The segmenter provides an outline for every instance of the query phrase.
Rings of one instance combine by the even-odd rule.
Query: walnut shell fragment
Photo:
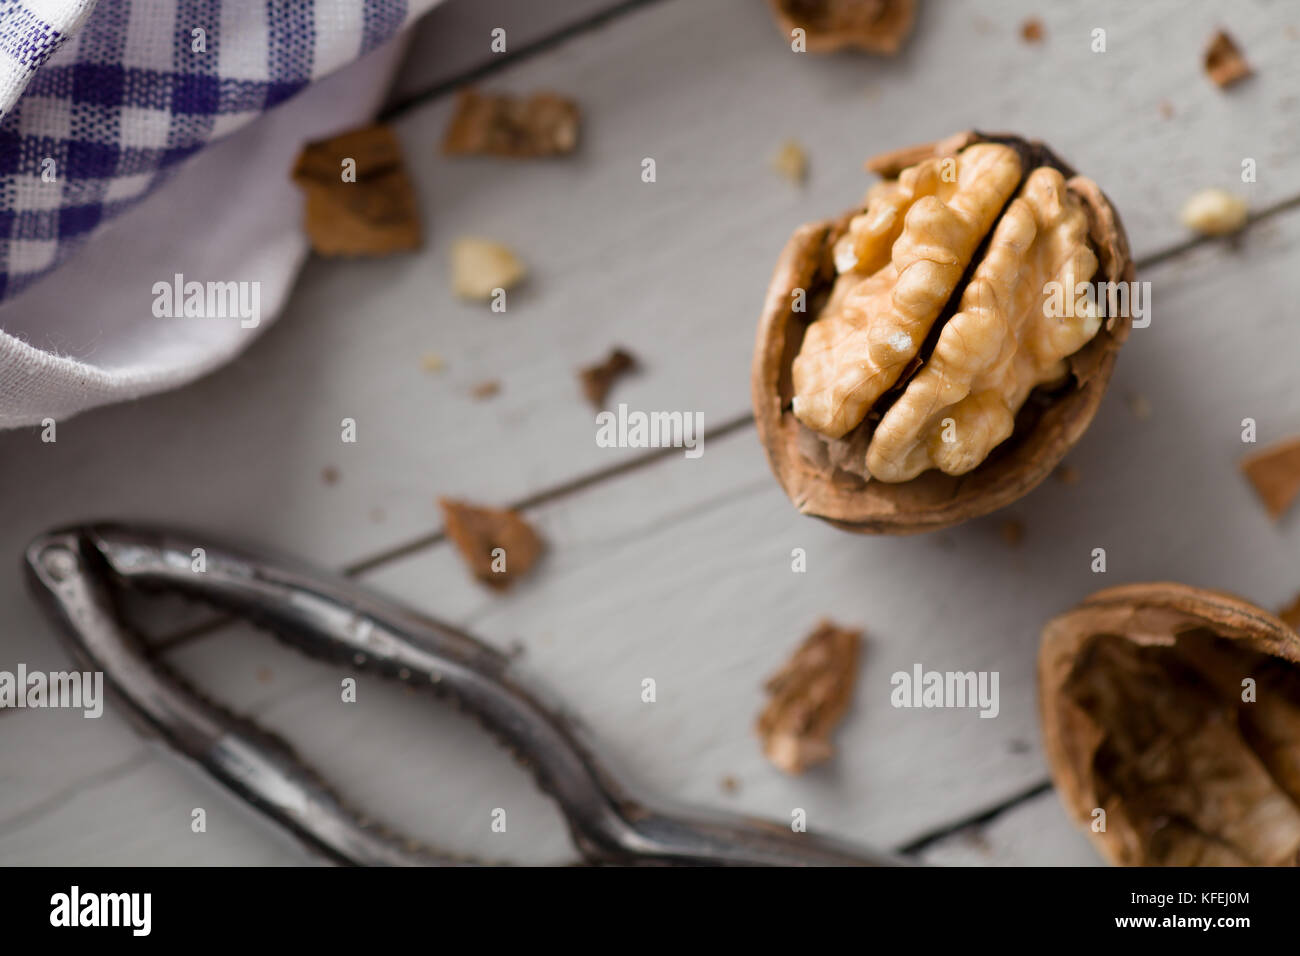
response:
[[[474,89],[464,89],[458,96],[456,112],[444,136],[442,152],[447,155],[490,155],[513,158],[537,158],[571,153],[577,147],[580,115],[576,102],[553,93],[542,92],[525,99],[502,94],[486,94]]]
[[[800,774],[812,765],[826,761],[832,756],[831,734],[849,706],[856,680],[861,631],[845,629],[823,619],[786,664],[764,684],[769,698],[755,725],[765,754],[776,767],[787,773]]]
[[[1274,521],[1279,521],[1293,503],[1300,492],[1300,438],[1293,438],[1265,448],[1243,460],[1240,466]]]
[[[1219,88],[1225,89],[1246,78],[1251,75],[1252,70],[1236,43],[1226,31],[1219,30],[1212,36],[1204,54],[1204,68],[1206,73]]]
[[[599,362],[580,368],[578,374],[583,393],[592,406],[598,410],[604,409],[607,396],[615,381],[626,374],[638,370],[639,364],[634,354],[620,347],[614,347],[605,359]]]
[[[805,30],[805,48],[808,52],[821,53],[852,47],[875,53],[895,54],[912,31],[915,15],[915,0],[771,0],[781,31],[789,38],[795,29]]]
[[[438,502],[443,514],[446,533],[459,550],[466,565],[475,577],[494,589],[503,590],[532,569],[544,549],[542,539],[527,521],[515,511],[481,507],[441,497]]]
[[[1041,144],[1013,136],[966,132],[935,143],[892,151],[867,162],[882,177],[857,210],[797,229],[778,260],[760,319],[751,380],[755,419],[773,471],[797,509],[850,531],[907,534],[947,527],[1003,507],[1024,495],[1050,474],[1091,423],[1131,324],[1126,294],[1111,303],[1097,291],[1104,284],[1132,283],[1136,276],[1122,224],[1103,192]]]
[[[304,145],[291,176],[306,194],[304,228],[314,251],[325,256],[380,256],[419,248],[423,238],[415,190],[407,172],[399,140],[388,126],[374,125]]]
[[[1045,749],[1058,792],[1067,809],[1109,861],[1119,865],[1297,865],[1300,861],[1300,636],[1275,616],[1232,595],[1170,583],[1132,584],[1100,591],[1045,626],[1037,674]]]
[[[1277,612],[1277,617],[1294,630],[1300,631],[1300,593],[1294,599],[1284,607]]]

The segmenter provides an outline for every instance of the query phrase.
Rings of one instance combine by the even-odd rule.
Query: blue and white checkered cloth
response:
[[[60,264],[100,227],[153,191],[190,155],[387,40],[434,0],[54,0],[0,0],[0,302],[8,299]]]

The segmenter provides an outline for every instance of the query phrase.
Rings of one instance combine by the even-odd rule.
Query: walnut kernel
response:
[[[1248,217],[1248,205],[1244,200],[1220,188],[1207,188],[1192,195],[1183,206],[1181,216],[1183,224],[1189,228],[1206,235],[1215,236],[1227,235],[1239,231],[1246,224]]]
[[[526,278],[527,271],[511,249],[501,243],[486,239],[463,237],[453,243],[451,258],[453,292],[459,297],[472,300],[490,300],[498,289],[510,289]]]
[[[785,140],[773,158],[772,165],[776,172],[795,185],[802,185],[806,179],[808,162],[806,153],[799,143],[793,140]]]

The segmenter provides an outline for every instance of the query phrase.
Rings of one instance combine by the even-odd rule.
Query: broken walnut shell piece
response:
[[[1267,447],[1243,460],[1240,467],[1275,522],[1280,520],[1300,494],[1300,438],[1293,438]]]
[[[579,368],[578,376],[584,395],[592,406],[598,410],[604,409],[609,391],[617,380],[627,373],[636,371],[639,367],[638,361],[632,353],[620,347],[614,347],[602,361]]]
[[[1277,617],[1232,595],[1171,583],[1146,583],[1105,589],[1045,625],[1038,663],[1039,699],[1045,750],[1055,785],[1068,813],[1082,826],[1103,856],[1116,865],[1295,865],[1300,862],[1300,636]]]
[[[503,590],[532,569],[544,549],[542,539],[528,522],[514,510],[487,508],[441,497],[438,502],[443,514],[446,534],[456,546],[471,573],[482,582],[497,590]]]
[[[844,529],[862,533],[912,534],[947,527],[996,510],[1024,496],[1050,474],[1084,433],[1096,412],[1131,323],[1128,314],[1109,317],[1089,341],[1065,360],[1069,373],[1064,384],[1050,392],[1034,391],[1016,414],[1011,437],[996,446],[978,466],[958,476],[930,469],[902,482],[866,480],[850,463],[865,460],[872,429],[932,356],[936,340],[961,304],[956,293],[934,321],[922,349],[859,426],[837,440],[809,429],[793,414],[794,381],[793,366],[807,331],[831,293],[839,273],[835,259],[854,219],[865,219],[862,207],[830,220],[798,228],[779,257],[760,318],[751,377],[752,400],[758,432],[775,475],[798,510]],[[895,181],[907,170],[933,158],[946,159],[973,145],[992,143],[1012,147],[1021,158],[1022,178],[1045,166],[1062,174],[1072,200],[1080,203],[1087,220],[1087,245],[1098,261],[1096,280],[1132,282],[1135,272],[1122,224],[1103,192],[1038,143],[1015,136],[963,132],[934,143],[897,150],[868,161],[868,167]],[[975,270],[985,256],[984,242],[966,267]],[[871,196],[895,187],[888,181],[873,188]],[[961,291],[971,279],[967,273],[956,286]]]
[[[770,697],[757,721],[756,728],[766,756],[776,767],[789,774],[800,774],[811,766],[828,760],[832,755],[831,735],[849,706],[856,681],[858,656],[862,637],[861,631],[843,628],[822,619],[791,657],[763,686]]]
[[[1213,34],[1205,51],[1203,62],[1205,72],[1220,89],[1225,89],[1252,75],[1252,69],[1232,37],[1225,31],[1221,29]]]
[[[796,28],[804,30],[806,51],[816,53],[831,52],[849,47],[882,54],[895,54],[911,32],[915,17],[916,0],[771,0],[778,24],[788,39]]]
[[[444,155],[489,155],[513,158],[534,158],[561,155],[573,152],[577,145],[580,113],[576,103],[555,93],[539,92],[525,99],[504,94],[489,94],[470,88],[461,91],[458,96],[456,112],[447,129],[441,146]]]
[[[400,143],[390,128],[381,124],[353,130],[331,138],[306,144],[297,158],[291,177],[305,192],[304,228],[313,249],[323,256],[382,256],[421,247],[422,231],[415,191],[405,165]],[[355,163],[355,181],[344,180],[345,164],[349,159]]]

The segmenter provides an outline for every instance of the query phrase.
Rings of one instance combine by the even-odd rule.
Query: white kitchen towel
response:
[[[0,213],[0,428],[27,425],[183,384],[227,361],[250,343],[279,311],[307,251],[301,231],[301,198],[288,176],[301,143],[360,124],[377,110],[399,59],[400,41],[387,38],[438,0],[272,0],[268,3],[214,0],[100,0],[81,27],[20,78],[14,41],[13,7],[42,12],[55,7],[72,24],[71,2],[0,1]],[[178,284],[245,308],[236,316],[185,315],[184,303],[161,303],[160,290]],[[25,84],[25,94],[6,106],[2,96]]]

